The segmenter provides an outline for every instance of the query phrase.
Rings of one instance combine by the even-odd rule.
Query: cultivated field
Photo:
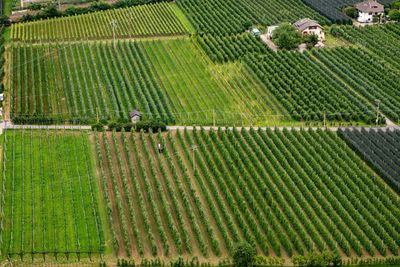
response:
[[[384,65],[380,61],[380,59],[371,53],[361,49],[353,48],[339,48],[337,49],[329,49],[314,51],[313,55],[326,65],[330,70],[334,72],[353,88],[372,103],[376,104],[377,99],[379,102],[381,111],[392,120],[396,122],[400,122],[400,94],[399,71],[391,71]]]
[[[394,188],[400,189],[400,131],[398,130],[390,131],[392,130],[369,130],[365,129],[357,130],[343,129],[340,133],[345,140],[359,152],[360,156],[371,163],[377,170],[381,174],[388,179],[389,182],[393,184]]]
[[[134,38],[154,36],[158,36],[181,35],[189,32],[186,22],[183,22],[179,19],[185,17],[181,15],[177,16],[181,11],[177,9],[176,5],[168,3],[159,3],[120,9],[115,9],[87,14],[25,23],[13,24],[11,28],[11,34],[10,38],[14,41],[33,42],[61,42],[69,40],[86,40],[109,39],[113,38],[113,27],[115,30],[115,36],[118,38]],[[111,25],[114,20],[115,28]]]
[[[260,254],[284,256],[303,253],[313,250],[337,250],[346,256],[385,255],[399,253],[400,233],[400,223],[397,219],[400,214],[399,198],[384,183],[336,134],[328,131],[248,130],[218,130],[206,131],[198,130],[172,131],[164,134],[98,133],[94,138],[103,190],[106,199],[114,249],[118,255],[146,256],[172,256],[180,254],[208,258],[227,256],[236,242],[246,240],[255,246]],[[163,152],[157,151],[157,144],[162,144]]]
[[[277,123],[284,120],[291,120],[287,114],[273,98],[266,87],[243,65],[239,63],[220,65],[213,65],[193,40],[176,40],[143,42],[143,46],[161,87],[165,89],[170,100],[176,121],[185,124],[195,124],[210,125],[214,123],[220,125],[261,125],[267,123]]]
[[[82,121],[93,121],[98,114],[101,119],[116,118],[129,118],[129,112],[137,108],[141,110],[146,118],[159,118],[169,122],[173,120],[170,108],[163,90],[159,86],[150,73],[150,66],[139,43],[121,41],[113,48],[112,44],[103,42],[89,43],[67,43],[55,45],[14,45],[11,50],[12,58],[11,69],[12,93],[11,112],[12,116],[38,115],[51,117],[70,119],[78,119]],[[21,66],[18,62],[27,62]],[[42,60],[43,55],[49,55]]]
[[[3,146],[1,209],[0,238],[1,255],[9,257],[24,259],[24,260],[37,259],[43,260],[51,258],[62,259],[76,259],[80,257],[92,257],[104,252],[104,236],[97,203],[98,196],[96,178],[94,174],[92,156],[86,132],[53,131],[41,130],[7,130],[3,135],[4,139]]]
[[[260,24],[266,26],[282,22],[283,21],[289,21],[293,22],[304,17],[310,17],[324,23],[329,21],[320,15],[315,11],[304,4],[299,0],[278,1],[272,0],[261,1],[253,0],[236,1],[232,0],[200,1],[202,0],[181,0],[177,2],[191,22],[198,33],[210,33],[218,35],[222,35],[243,32],[245,28],[244,25],[250,23]]]
[[[340,36],[349,41],[360,46],[364,47],[375,54],[379,57],[378,62],[381,61],[387,62],[399,71],[400,71],[400,62],[397,60],[400,56],[400,47],[398,44],[400,41],[400,24],[387,24],[383,25],[379,25],[371,27],[366,27],[356,28],[348,26],[344,26],[339,28]]]
[[[318,62],[309,53],[301,54],[282,51],[278,53],[271,52],[260,55],[251,55],[245,58],[246,62],[262,81],[289,112],[295,120],[320,121],[325,119],[328,121],[350,121],[372,123],[376,117],[372,105],[360,97],[340,79],[333,75],[330,70]]]
[[[11,47],[11,75],[10,79],[12,91],[11,111],[12,117],[40,116],[85,122],[94,121],[98,116],[102,119],[128,119],[130,110],[139,109],[144,113],[144,118],[157,118],[169,123],[210,125],[214,123],[220,125],[235,124],[256,125],[278,122],[291,119],[270,94],[267,88],[244,65],[237,63],[222,65],[215,65],[203,54],[196,42],[186,38],[179,39],[134,42],[130,41],[119,41],[115,49],[110,42],[80,43],[68,43],[49,45],[26,45],[16,44]],[[45,60],[40,59],[46,54]]]

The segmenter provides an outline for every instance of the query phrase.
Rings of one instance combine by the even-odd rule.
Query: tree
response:
[[[393,9],[400,9],[400,0],[395,0],[397,1],[392,2],[391,7]]]
[[[294,26],[288,23],[283,23],[274,31],[273,38],[274,43],[280,48],[289,50],[292,49],[297,48],[301,41],[301,36],[300,34]]]
[[[396,21],[400,22],[400,10],[392,9],[394,10],[390,10],[388,15],[390,19],[390,20],[395,21]]]
[[[251,267],[253,264],[255,259],[256,253],[256,249],[248,243],[247,242],[243,242],[236,245],[233,252],[233,257],[234,265],[237,267]]]
[[[356,8],[352,6],[347,6],[349,7],[345,7],[344,10],[343,10],[346,15],[352,18],[356,18],[358,15],[357,9]]]
[[[313,34],[308,34],[310,35],[305,35],[303,38],[303,42],[306,43],[308,49],[311,49],[312,48],[318,43],[319,39],[317,35]]]

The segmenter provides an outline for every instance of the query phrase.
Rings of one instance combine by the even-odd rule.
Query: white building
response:
[[[302,36],[306,35],[310,35],[313,34],[317,36],[319,41],[322,42],[325,40],[325,36],[323,27],[315,21],[308,18],[305,18],[298,21],[293,24],[302,35]]]
[[[377,2],[377,1],[372,0],[369,0],[362,2],[355,5],[355,7],[358,11],[358,16],[357,20],[362,23],[373,22],[374,15],[375,16],[379,16],[383,14],[384,12],[384,6]]]

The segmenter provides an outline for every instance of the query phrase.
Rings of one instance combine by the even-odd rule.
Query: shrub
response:
[[[352,18],[356,18],[358,15],[357,9],[356,8],[352,6],[347,6],[349,7],[344,8],[344,10],[343,10],[346,15]]]
[[[233,252],[233,257],[234,265],[237,267],[248,267],[253,266],[255,259],[256,253],[256,249],[248,243],[244,242],[237,244]]]
[[[294,26],[288,23],[283,23],[274,31],[273,40],[274,42],[279,48],[284,49],[290,50],[296,48],[297,48],[300,43],[301,39],[301,35],[300,34]]]

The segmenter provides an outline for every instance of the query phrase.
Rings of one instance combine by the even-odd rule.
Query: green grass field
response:
[[[102,225],[99,214],[97,185],[90,148],[86,132],[39,130],[8,130],[4,133],[3,154],[3,162],[1,182],[2,186],[2,201],[1,210],[4,215],[1,222],[0,243],[2,255],[9,257],[28,260],[35,259],[45,260],[51,258],[59,260],[83,257],[95,257],[104,252],[104,237]]]

